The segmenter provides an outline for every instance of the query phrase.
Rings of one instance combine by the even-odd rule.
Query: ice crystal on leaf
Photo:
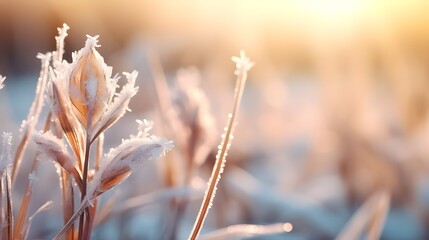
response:
[[[88,193],[90,197],[87,199],[91,200],[101,194],[124,181],[131,173],[132,169],[144,162],[158,158],[162,156],[173,147],[173,142],[156,136],[149,136],[148,131],[152,127],[150,122],[145,120],[146,121],[140,121],[139,132],[137,135],[125,140],[116,148],[112,148],[104,157],[99,170],[94,177],[90,184]],[[141,129],[141,125],[146,125],[146,128]]]
[[[253,67],[254,63],[247,57],[246,56],[244,51],[240,51],[240,57],[233,56],[231,59],[232,61],[236,63],[236,69],[234,73],[234,74],[239,75],[246,73]]]

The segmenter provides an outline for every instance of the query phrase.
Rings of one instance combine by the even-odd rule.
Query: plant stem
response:
[[[48,74],[49,62],[51,58],[50,53],[41,58],[42,65],[40,75],[37,82],[36,91],[36,95],[30,109],[26,120],[28,125],[24,130],[23,136],[18,146],[12,166],[11,177],[11,184],[13,185],[16,180],[18,170],[20,167],[23,157],[28,145],[29,140],[33,133],[36,125],[39,119],[40,114],[43,106],[44,100],[44,95],[47,84],[48,78]]]
[[[13,238],[13,224],[14,222],[13,215],[12,198],[11,193],[12,195],[11,184],[11,178],[9,174],[6,169],[6,173],[4,178],[6,185],[6,198],[7,210],[6,214],[7,228],[7,233],[8,238],[6,239],[12,240]]]
[[[210,208],[215,195],[217,185],[219,181],[225,165],[227,152],[228,152],[230,143],[233,137],[232,135],[234,127],[236,115],[237,115],[241,100],[247,76],[246,71],[238,76],[236,85],[235,90],[234,103],[232,112],[230,113],[223,139],[221,143],[215,163],[213,167],[212,173],[209,181],[209,185],[200,208],[200,210],[191,233],[189,237],[190,240],[195,240],[198,236]]]
[[[88,168],[89,163],[89,159],[90,149],[91,143],[89,137],[91,135],[87,134],[86,144],[85,151],[84,165],[83,174],[83,185],[81,197],[81,202],[83,201],[86,195],[87,189]],[[89,217],[88,212],[86,211],[82,213],[80,217],[79,224],[78,239],[81,240],[83,239],[83,229],[84,225],[85,215],[88,215],[88,219]]]

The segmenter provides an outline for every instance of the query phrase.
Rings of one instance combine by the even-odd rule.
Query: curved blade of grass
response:
[[[200,231],[204,223],[206,217],[214,199],[216,191],[216,187],[221,177],[221,173],[223,172],[226,161],[226,157],[230,146],[230,142],[233,137],[233,131],[244,88],[247,77],[247,71],[243,71],[238,75],[235,90],[233,110],[228,117],[229,117],[222,140],[221,144],[220,144],[215,163],[213,167],[212,173],[208,183],[208,188],[205,195],[193,228],[191,233],[188,239],[195,240],[198,236]]]
[[[210,233],[206,234],[201,237],[201,240],[212,240],[235,239],[241,239],[253,237],[269,235],[276,234],[287,233],[292,230],[292,225],[289,223],[275,223],[277,224],[265,225],[241,224],[237,225],[229,226],[225,228],[214,231]]]
[[[89,199],[85,199],[81,204],[79,208],[78,209],[63,227],[54,237],[55,240],[60,239],[62,235],[63,235],[72,227],[74,223],[81,215],[90,204],[91,203],[87,200]]]
[[[53,202],[52,201],[48,201],[36,210],[36,212],[31,215],[26,225],[23,229],[23,230],[25,233],[22,239],[28,239],[28,234],[33,220],[35,216],[36,216],[40,213],[47,210],[51,207]]]

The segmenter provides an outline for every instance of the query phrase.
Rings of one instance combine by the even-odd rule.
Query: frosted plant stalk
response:
[[[195,240],[198,236],[200,231],[204,223],[206,217],[214,199],[218,183],[224,170],[227,154],[230,147],[230,143],[233,137],[233,131],[244,88],[247,77],[247,73],[254,64],[250,59],[246,57],[244,51],[241,50],[240,57],[232,57],[232,61],[236,63],[235,75],[237,75],[237,80],[235,90],[233,110],[228,116],[228,121],[225,128],[225,132],[222,136],[222,140],[216,158],[215,164],[213,168],[211,176],[208,183],[208,188],[206,192],[198,215],[191,233],[188,239]]]
[[[51,53],[41,54],[40,52],[37,56],[41,61],[42,66],[39,78],[37,83],[36,90],[36,94],[28,115],[24,125],[22,126],[25,128],[20,130],[23,131],[23,136],[21,141],[18,146],[15,156],[12,168],[12,183],[14,183],[16,179],[18,169],[19,169],[23,156],[27,147],[29,138],[30,138],[39,119],[42,108],[44,103],[45,95],[45,90],[47,85],[48,77],[48,73],[49,63],[51,59]]]

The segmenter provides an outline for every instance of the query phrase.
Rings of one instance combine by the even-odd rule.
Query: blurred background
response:
[[[250,72],[233,144],[215,203],[203,233],[235,224],[267,224],[290,221],[294,228],[291,233],[276,236],[280,239],[333,239],[358,208],[375,193],[384,190],[390,195],[390,208],[381,239],[428,239],[429,232],[429,2],[424,0],[390,1],[351,0],[229,1],[63,1],[41,0],[37,1],[0,1],[0,73],[7,77],[5,90],[0,91],[1,131],[14,131],[18,142],[18,129],[31,104],[40,67],[36,54],[54,50],[57,28],[66,22],[71,28],[67,37],[65,58],[70,61],[72,52],[83,48],[87,35],[100,35],[101,54],[114,73],[138,70],[140,91],[131,104],[131,112],[106,134],[106,148],[114,146],[134,131],[133,119],[147,117],[161,124],[154,81],[157,76],[153,63],[161,63],[169,87],[174,88],[178,78],[198,78],[203,95],[207,97],[207,110],[214,120],[210,153],[197,175],[203,182],[207,180],[223,127],[232,105],[234,83],[234,63],[229,59],[243,49],[256,65]],[[100,239],[122,236],[131,239],[160,238],[159,234],[168,222],[159,220],[160,213],[170,216],[161,205],[143,210],[141,214],[121,218],[121,227],[131,230],[113,234],[103,224],[95,236]],[[119,188],[127,197],[147,193],[165,186],[165,175],[159,163],[147,163],[139,176],[133,177]],[[201,199],[190,200],[177,231],[178,239],[186,238],[193,224]],[[42,238],[59,228],[58,222],[52,221],[52,228],[34,225],[34,235]],[[186,185],[183,176],[169,184]],[[168,134],[157,128],[157,134],[174,138]],[[176,166],[177,175],[185,175],[182,168]],[[182,68],[188,69],[188,75],[178,72]],[[109,224],[118,225],[117,219],[112,219]],[[37,233],[42,227],[46,233]],[[48,212],[44,217],[50,220]]]

